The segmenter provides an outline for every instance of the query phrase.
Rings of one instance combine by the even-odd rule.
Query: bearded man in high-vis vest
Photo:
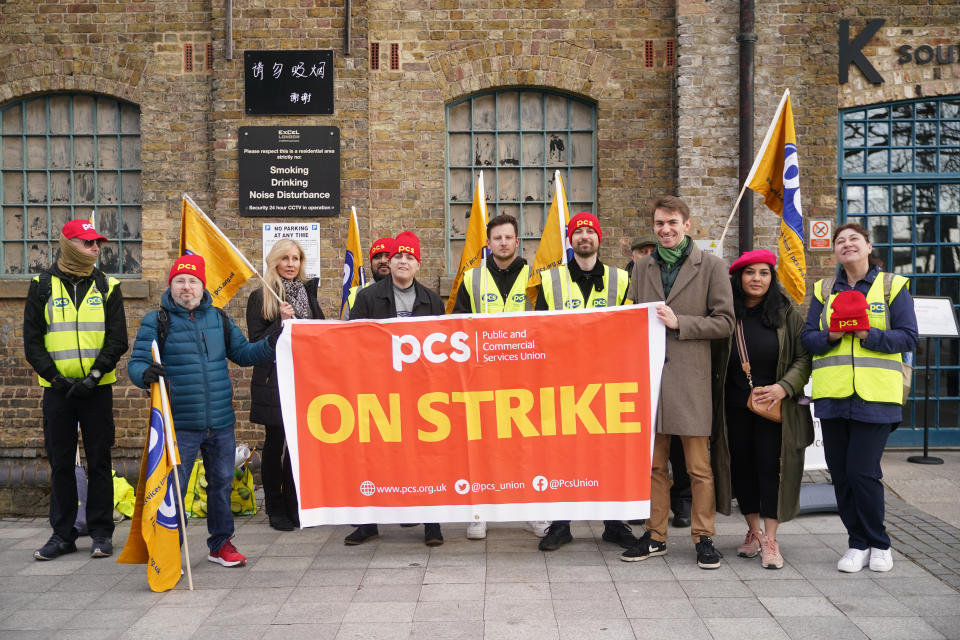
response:
[[[538,287],[536,310],[579,309],[589,309],[628,304],[627,293],[629,275],[623,270],[603,264],[598,257],[603,232],[597,217],[587,212],[580,212],[571,218],[567,227],[567,237],[574,254],[574,259],[565,265],[541,272],[541,283]],[[540,541],[538,548],[543,551],[552,551],[572,541],[569,522],[558,520],[551,523],[544,538]],[[634,545],[637,539],[632,533],[629,526],[618,520],[605,520],[602,539],[627,549]]]
[[[129,347],[123,302],[118,279],[106,277],[95,265],[102,245],[108,239],[97,233],[90,220],[76,219],[64,225],[59,238],[60,254],[56,262],[31,282],[25,306],[23,334],[26,359],[36,372],[43,391],[42,406],[45,449],[51,469],[50,523],[54,532],[44,546],[34,552],[35,560],[48,560],[76,551],[78,496],[75,468],[79,426],[87,462],[88,486],[86,522],[92,540],[91,557],[104,557],[112,554],[113,514],[113,490],[111,450],[114,440],[112,385],[116,380],[115,366]]]
[[[457,293],[453,313],[493,313],[522,312],[530,309],[525,290],[531,271],[523,257],[518,255],[519,245],[519,223],[513,215],[501,214],[489,220],[486,227],[488,256],[485,265],[468,270],[465,274]],[[486,522],[474,521],[467,524],[466,537],[474,540],[485,539],[487,532]],[[544,521],[528,521],[525,529],[541,537],[545,536],[549,523]]]

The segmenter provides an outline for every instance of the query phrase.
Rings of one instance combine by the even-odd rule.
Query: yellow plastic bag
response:
[[[253,474],[246,462],[241,469],[235,469],[231,495],[231,510],[234,515],[254,515],[257,511],[254,490]],[[188,518],[205,518],[207,514],[207,497],[206,492],[207,482],[202,460],[197,459],[192,470],[185,495],[184,506]]]

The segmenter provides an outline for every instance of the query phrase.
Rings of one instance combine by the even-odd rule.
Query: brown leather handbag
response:
[[[770,407],[761,406],[754,403],[752,399],[752,391],[754,387],[751,374],[751,368],[744,338],[742,322],[737,320],[735,335],[738,350],[742,368],[747,378],[751,392],[748,396],[746,407],[754,413],[768,420],[779,423],[782,423],[781,404],[779,400]]]

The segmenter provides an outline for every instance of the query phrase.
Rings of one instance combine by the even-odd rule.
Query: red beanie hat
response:
[[[732,274],[739,269],[744,268],[752,264],[763,263],[769,264],[773,269],[776,265],[776,255],[769,251],[764,249],[749,251],[742,254],[729,268],[728,273]]]
[[[369,258],[372,260],[374,256],[380,253],[388,253],[388,256],[392,256],[395,239],[391,237],[384,238],[381,238],[375,241],[371,246],[369,253]]]
[[[567,237],[569,242],[575,230],[582,227],[590,227],[597,233],[599,242],[602,242],[602,231],[599,220],[596,216],[587,212],[580,212],[571,218],[567,227]]]
[[[175,276],[182,274],[190,275],[196,277],[206,286],[205,267],[205,262],[201,255],[194,254],[188,254],[182,256],[175,261],[170,271],[168,278],[168,285]]]
[[[867,301],[863,293],[855,290],[849,290],[837,294],[832,303],[832,309],[829,330],[836,332],[850,332],[864,330],[869,330],[870,326],[867,311]]]
[[[420,243],[419,239],[414,233],[407,231],[402,231],[395,239],[396,244],[391,251],[391,258],[398,253],[407,253],[415,257],[418,262],[421,262],[420,247]]]

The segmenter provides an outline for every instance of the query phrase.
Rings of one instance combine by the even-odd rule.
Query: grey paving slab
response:
[[[729,597],[723,598],[701,597],[690,597],[690,601],[700,619],[709,618],[757,618],[764,617],[767,613],[763,605],[754,597]]]
[[[586,566],[548,566],[547,571],[550,582],[567,582],[586,583],[611,581],[612,577],[606,565]]]
[[[739,580],[728,580],[718,579],[716,580],[685,580],[679,581],[681,587],[689,598],[740,598],[753,596],[752,592],[745,583]]]
[[[614,619],[558,620],[559,640],[632,640],[636,638],[630,620],[616,618]]]
[[[360,584],[364,576],[366,570],[362,568],[356,569],[319,569],[311,568],[302,576],[298,586],[358,585]]]
[[[210,640],[214,638],[230,638],[230,640],[259,640],[264,637],[270,627],[265,624],[259,624],[251,623],[243,625],[238,624],[217,626],[215,625],[201,625],[193,634],[191,638],[198,640]]]
[[[419,602],[464,601],[472,601],[483,602],[487,585],[478,582],[461,584],[454,583],[444,584],[425,584],[420,587]]]
[[[414,613],[417,605],[416,601],[404,602],[385,601],[371,602],[354,602],[349,603],[343,617],[343,622],[353,623],[412,622]]]
[[[913,617],[894,618],[890,617],[851,617],[850,619],[861,629],[866,636],[872,640],[901,640],[907,638],[911,640],[940,640],[945,637],[936,629],[921,618]]]
[[[361,586],[355,590],[351,601],[356,602],[381,602],[385,603],[396,602],[418,602],[422,586],[418,584],[371,584]]]
[[[422,601],[417,604],[414,614],[414,621],[433,622],[441,622],[480,621],[484,619],[484,601],[480,600],[457,600],[435,601]]]
[[[453,625],[445,621],[440,622],[432,621],[418,621],[414,620],[410,640],[482,640],[484,636],[484,622],[480,620],[474,620],[470,621],[462,620]]]
[[[412,633],[413,624],[409,622],[367,623],[351,623],[343,623],[334,637],[338,640],[403,640],[410,637]]]
[[[470,567],[435,567],[431,565],[427,568],[423,578],[424,584],[449,584],[480,583],[484,581],[486,576],[487,568],[482,566]]]
[[[326,623],[305,623],[303,624],[275,624],[268,627],[264,633],[263,640],[332,640],[336,637],[341,625]],[[198,640],[210,640],[209,637],[198,636]]]
[[[484,629],[484,640],[559,640],[559,630],[555,622],[528,620],[494,620],[486,619]]]
[[[698,619],[631,619],[631,623],[634,634],[637,640],[658,640],[673,639],[694,640],[711,640],[711,635],[704,623]]]
[[[698,618],[696,611],[686,597],[680,598],[658,598],[651,594],[646,595],[648,596],[628,599],[621,598],[625,612],[628,618],[667,618],[671,619]]]
[[[492,600],[485,603],[483,619],[487,621],[528,621],[532,620],[555,623],[555,617],[552,600],[520,600],[516,601],[504,600]]]
[[[353,600],[358,591],[357,586],[347,585],[313,586],[304,586],[300,585],[290,590],[289,595],[285,602],[295,603],[300,602],[349,602]]]
[[[766,640],[786,640],[788,636],[781,626],[772,617],[762,617],[758,618],[709,618],[702,620],[714,640],[741,640],[745,638],[762,638]]]
[[[349,606],[348,602],[287,602],[278,606],[270,623],[275,624],[288,625],[305,624],[332,624],[341,622]]]
[[[849,617],[908,617],[916,613],[892,596],[865,596],[843,595],[828,598],[832,604]]]
[[[587,601],[614,599],[619,599],[619,594],[615,585],[611,580],[602,582],[592,582],[588,584],[580,584],[572,582],[554,582],[550,584],[550,596],[555,600],[570,600],[577,599]]]
[[[778,617],[817,617],[842,616],[842,612],[826,598],[814,596],[780,597],[759,596],[759,600],[771,615]]]
[[[914,615],[927,616],[937,616],[947,612],[956,612],[960,611],[960,594],[956,594],[949,595],[924,595],[920,596],[912,595],[906,596],[902,594],[895,597],[914,613]]]
[[[568,599],[564,600],[554,599],[553,603],[555,618],[559,621],[592,620],[612,620],[626,618],[625,610],[618,598],[596,600]]]
[[[951,640],[956,640],[960,639],[960,615],[950,616],[944,616],[924,617],[924,621],[939,632],[945,637]]]
[[[545,581],[541,582],[493,582],[488,579],[486,584],[485,601],[504,600],[547,600],[551,598],[551,585]]]
[[[365,572],[361,582],[362,585],[386,584],[421,584],[426,570],[425,568],[395,568],[393,569],[370,569]]]
[[[671,580],[653,580],[649,581],[628,582],[622,581],[615,583],[616,589],[622,600],[639,600],[653,596],[657,598],[675,598],[684,599],[688,595],[680,582]]]
[[[777,620],[781,627],[792,640],[867,640],[867,637],[860,628],[848,619],[832,616],[828,617],[809,617],[799,618],[795,617],[779,618]]]

